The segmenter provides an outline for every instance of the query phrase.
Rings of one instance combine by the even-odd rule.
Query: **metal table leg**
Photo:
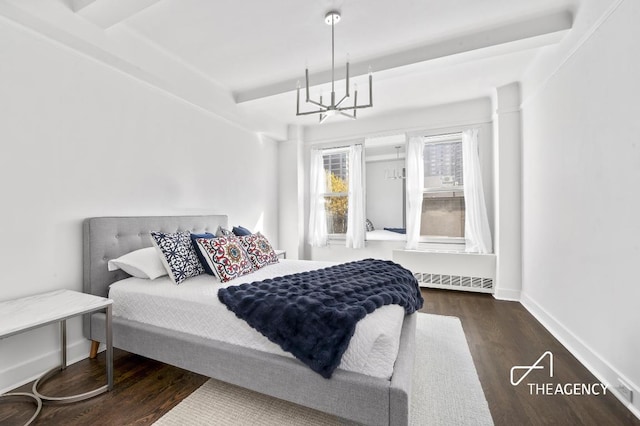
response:
[[[43,374],[33,385],[32,391],[35,397],[47,403],[54,404],[65,404],[72,403],[88,399],[113,389],[113,356],[112,333],[112,308],[109,304],[106,308],[106,362],[107,384],[93,390],[79,394],[61,397],[43,395],[38,391],[38,387],[56,374],[67,368],[66,345],[66,320],[60,321],[61,333],[61,364]]]
[[[25,426],[29,425],[36,419],[40,412],[42,408],[42,402],[40,398],[30,393],[14,392],[16,393],[8,393],[0,396],[0,402],[8,402],[11,400],[18,400],[22,401],[27,400],[34,401],[36,405],[36,410],[32,417],[23,425]]]

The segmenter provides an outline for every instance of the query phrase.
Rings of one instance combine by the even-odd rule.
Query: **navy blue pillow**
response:
[[[203,267],[205,272],[210,275],[215,275],[201,252],[199,247],[196,241],[197,238],[202,238],[211,239],[216,238],[215,235],[207,232],[208,233],[197,234],[191,233],[190,235],[193,247],[199,260]]]
[[[248,229],[241,226],[234,226],[232,229],[233,234],[237,236],[242,236],[251,235],[252,233]]]

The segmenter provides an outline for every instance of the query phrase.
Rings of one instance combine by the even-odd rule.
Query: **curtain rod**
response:
[[[325,152],[328,151],[336,151],[349,149],[351,146],[358,145],[362,145],[362,143],[356,143],[352,144],[346,145],[332,147],[322,148],[312,148],[315,149]]]
[[[437,134],[430,136],[423,136],[423,137],[435,139],[438,138],[443,138],[457,136],[462,134],[461,130],[460,132],[454,132],[442,134]]]

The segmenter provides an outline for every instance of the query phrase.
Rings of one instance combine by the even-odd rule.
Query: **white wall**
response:
[[[291,127],[288,140],[278,143],[278,165],[279,174],[278,178],[279,214],[279,248],[285,250],[288,259],[299,259],[303,257],[304,244],[302,236],[304,235],[303,202],[304,197],[302,193],[304,182],[304,177],[302,169],[303,159],[302,161],[303,150],[301,137],[299,133],[301,129],[297,127]]]
[[[63,288],[82,290],[81,220],[90,216],[228,213],[231,225],[240,224],[263,232],[278,246],[277,167],[277,146],[270,141],[105,65],[29,31],[0,19],[0,195],[3,207],[0,211],[0,235],[4,243],[0,249],[0,268],[3,272],[0,294],[2,300]],[[48,327],[3,340],[0,346],[0,390],[5,390],[57,364],[57,328]],[[81,336],[80,323],[80,319],[69,321],[69,359],[86,358],[88,345]]]
[[[640,200],[637,187],[640,182],[640,126],[638,102],[640,98],[640,57],[638,53],[640,3],[630,0],[614,1],[605,17],[573,52],[569,51],[563,62],[542,85],[536,83],[545,79],[538,75],[524,81],[523,130],[523,303],[588,367],[602,380],[614,387],[619,376],[634,389],[635,413],[640,416],[640,282],[638,278],[638,261],[640,257]]]
[[[402,228],[403,224],[403,181],[400,179],[389,179],[385,177],[385,170],[402,169],[405,165],[404,159],[400,160],[374,161],[366,161],[366,217],[370,220],[376,229],[382,229],[386,227]]]
[[[515,82],[496,88],[494,101],[496,108],[494,124],[494,142],[495,166],[494,170],[495,192],[494,202],[495,220],[495,231],[493,235],[493,250],[496,255],[496,282],[494,296],[499,299],[519,301],[521,296],[522,281],[521,226],[521,206],[522,202],[521,185],[522,128],[521,123],[521,92],[519,83]]]

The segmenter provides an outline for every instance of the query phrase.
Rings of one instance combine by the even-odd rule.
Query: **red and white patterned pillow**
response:
[[[248,254],[255,269],[259,269],[270,264],[278,263],[279,261],[277,255],[268,240],[261,233],[257,232],[257,233],[240,237],[240,241]]]
[[[212,239],[197,238],[196,241],[204,257],[211,269],[222,283],[255,271],[254,266],[238,237],[232,236],[223,236]]]

